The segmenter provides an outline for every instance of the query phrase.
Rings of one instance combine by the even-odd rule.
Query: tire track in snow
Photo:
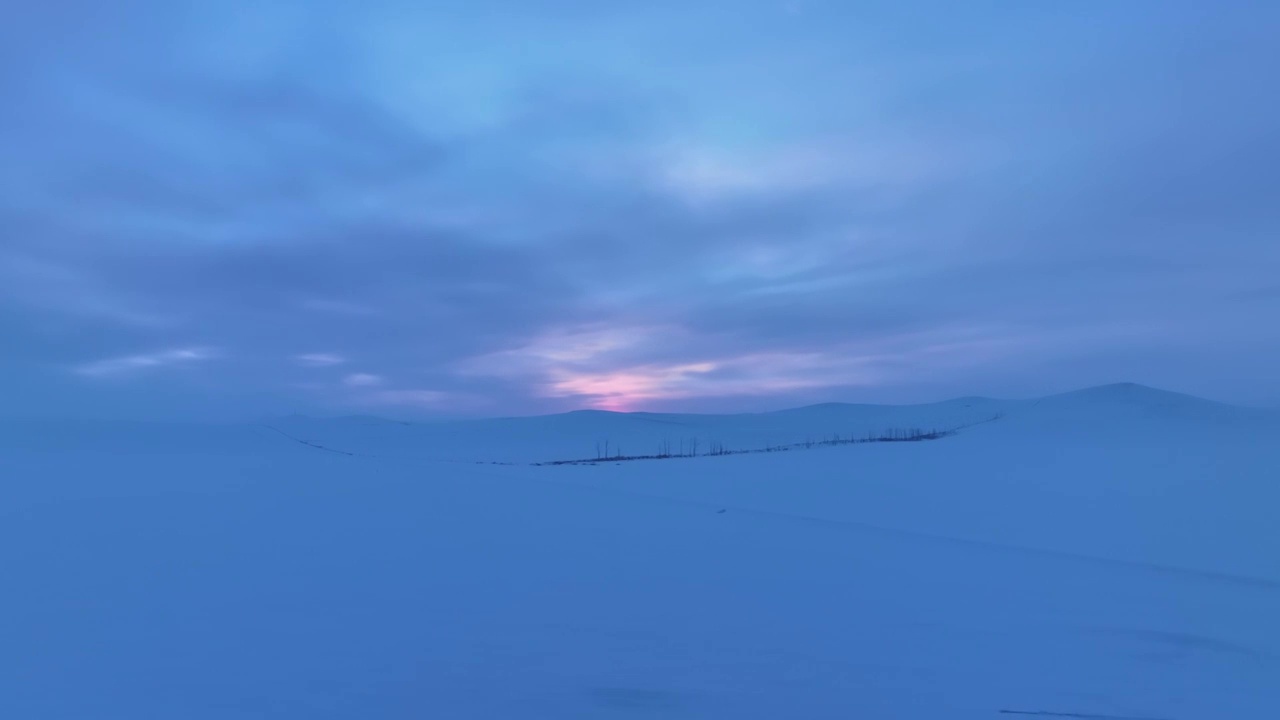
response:
[[[875,533],[951,545],[1061,559],[1126,568],[1266,591],[1280,590],[1280,580],[1169,565],[1144,561],[1113,558],[1069,551],[1020,545],[989,540],[973,539],[899,528],[852,520],[845,520],[737,506],[558,480],[529,476],[518,478],[511,475],[478,472],[472,467],[467,471],[511,481],[531,481],[620,496],[624,496],[706,509],[713,511],[727,510],[742,515],[841,529]]]

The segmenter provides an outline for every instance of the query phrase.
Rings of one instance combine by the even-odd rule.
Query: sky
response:
[[[478,0],[217,2],[63,0],[10,8],[0,36],[0,415],[120,418],[236,418],[288,413],[448,418],[596,409],[719,412],[765,410],[825,401],[918,402],[970,395],[1024,397],[1128,380],[1245,404],[1280,405],[1280,97],[1273,90],[1280,6],[1262,2],[967,2]]]

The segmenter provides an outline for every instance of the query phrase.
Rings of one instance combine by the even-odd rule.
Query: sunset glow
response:
[[[716,369],[715,363],[696,363],[668,367],[645,367],[621,371],[573,375],[551,383],[550,394],[558,396],[582,396],[589,406],[598,409],[617,411],[636,410],[645,400],[666,399],[686,396],[698,381],[699,377]]]

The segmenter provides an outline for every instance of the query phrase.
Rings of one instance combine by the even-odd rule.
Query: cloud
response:
[[[591,370],[568,367],[551,367],[540,382],[541,392],[550,397],[573,398],[595,408],[611,410],[636,410],[671,401],[704,398],[784,395],[794,391],[818,388],[846,388],[870,385],[889,376],[881,366],[883,357],[843,354],[848,349],[841,348],[823,352],[766,352],[736,356],[719,357],[684,363],[653,363]]]
[[[664,333],[679,333],[679,327],[652,327],[616,324],[594,323],[578,326],[550,328],[516,348],[492,353],[469,359],[462,365],[461,370],[466,373],[478,374],[535,371],[562,364],[596,362],[626,350],[649,345]]]
[[[621,323],[613,327],[592,325],[554,329],[520,347],[477,357],[462,364],[461,373],[514,380],[546,398],[567,398],[599,409],[632,410],[669,406],[672,401],[729,397],[781,397],[807,391],[844,391],[880,384],[910,382],[912,378],[939,372],[957,374],[970,369],[1059,350],[1065,345],[1097,341],[1098,335],[1087,332],[1055,333],[1014,327],[953,325],[896,333],[877,332],[859,340],[846,338],[781,350],[747,337],[705,335],[677,325],[632,327]]]
[[[361,304],[339,300],[319,298],[308,298],[298,301],[298,307],[315,312],[349,316],[366,316],[376,314],[376,309]]]
[[[153,328],[177,325],[177,319],[133,297],[127,291],[111,286],[89,268],[79,267],[75,264],[27,253],[0,253],[0,298],[5,295],[34,310],[96,321],[105,321],[126,327]]]
[[[378,391],[362,397],[360,401],[370,405],[393,406],[406,406],[424,408],[435,408],[450,399],[450,394],[445,392],[431,390],[413,389],[399,389]]]
[[[109,358],[77,366],[74,370],[77,374],[90,377],[102,377],[128,374],[144,370],[204,361],[217,357],[216,353],[208,349],[198,348],[184,348],[151,353]]]
[[[376,386],[382,384],[383,378],[377,375],[362,373],[352,373],[343,378],[343,384],[349,387],[355,388]]]
[[[900,13],[887,7],[865,14],[818,2],[791,18],[773,2],[711,6],[693,14],[664,3],[580,13],[505,0],[450,10],[378,0],[300,9],[239,1],[186,7],[144,0],[104,19],[111,33],[74,29],[49,12],[28,12],[0,29],[0,45],[23,74],[0,73],[0,131],[8,141],[0,179],[0,329],[22,347],[0,359],[12,388],[36,387],[43,368],[100,356],[103,376],[189,361],[127,354],[135,347],[182,348],[192,326],[210,346],[237,348],[238,363],[218,364],[189,387],[166,387],[175,404],[212,396],[268,398],[285,406],[380,402],[453,410],[459,398],[501,415],[595,405],[703,408],[719,397],[903,397],[923,382],[939,395],[1024,391],[1009,377],[1039,377],[1043,391],[1101,379],[1169,379],[1249,395],[1251,384],[1273,388],[1280,338],[1259,319],[1277,314],[1276,168],[1280,168],[1280,104],[1258,93],[1277,50],[1238,11],[1171,8],[1154,24],[1148,12],[1118,5],[1076,14]],[[302,372],[320,388],[298,391],[300,369],[348,368],[346,355],[421,390],[343,385],[345,373]],[[544,41],[532,55],[520,49],[532,30]],[[1196,346],[1217,348],[1217,360],[1187,354]],[[417,67],[451,67],[450,74],[423,75]],[[1232,53],[1188,52],[1186,48],[1232,47]]]
[[[309,353],[294,356],[294,360],[303,366],[316,368],[329,367],[341,365],[347,362],[346,358],[340,355],[332,353]]]
[[[923,141],[885,137],[874,143],[859,143],[850,138],[837,136],[807,139],[803,142],[748,150],[720,148],[711,143],[690,143],[659,152],[654,171],[656,186],[693,205],[762,199],[769,201],[835,187],[845,191],[906,192],[968,170],[983,158],[957,148],[930,148]]]

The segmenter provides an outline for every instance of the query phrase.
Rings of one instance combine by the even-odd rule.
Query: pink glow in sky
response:
[[[709,339],[678,325],[630,325],[622,323],[559,327],[515,348],[473,358],[463,371],[481,377],[501,377],[534,387],[540,397],[571,400],[575,406],[614,411],[650,410],[669,401],[702,398],[781,395],[831,387],[868,387],[903,374],[917,374],[922,365],[936,368],[981,366],[1009,354],[1035,352],[1037,344],[1014,338],[1006,327],[954,326],[927,333],[912,333],[814,350],[749,351],[736,354],[714,353]]]
[[[566,374],[565,378],[552,382],[549,393],[554,396],[583,396],[591,408],[615,411],[628,411],[636,409],[645,401],[682,396],[682,388],[686,388],[699,382],[699,376],[716,370],[716,363],[704,362],[666,367],[653,366],[617,371],[593,373]]]

